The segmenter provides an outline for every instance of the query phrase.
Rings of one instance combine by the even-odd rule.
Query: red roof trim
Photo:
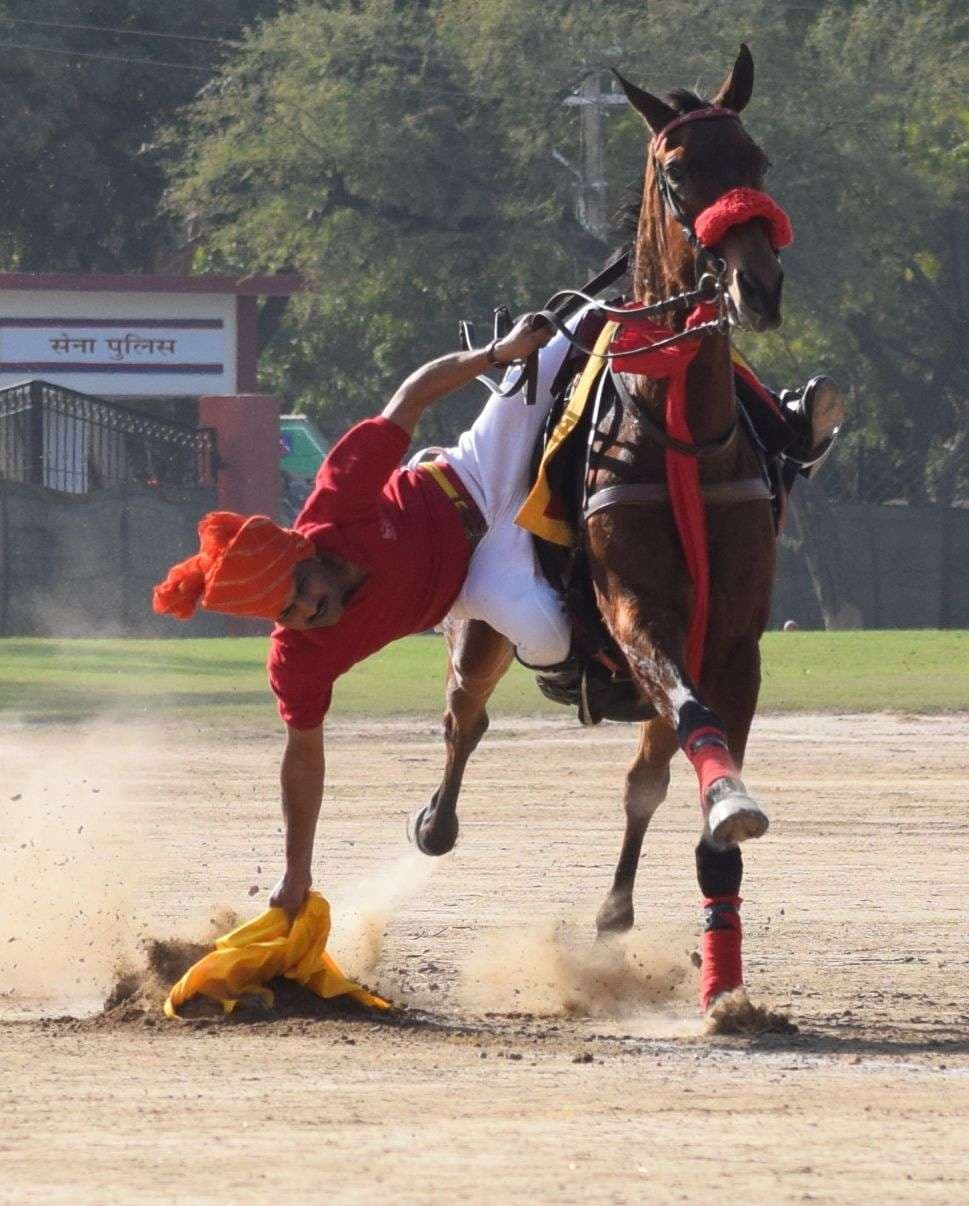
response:
[[[130,292],[176,294],[226,294],[244,296],[287,296],[300,291],[303,287],[302,279],[297,274],[264,275],[241,277],[206,275],[184,276],[134,275],[81,275],[14,273],[0,273],[0,290],[21,290],[87,292]]]

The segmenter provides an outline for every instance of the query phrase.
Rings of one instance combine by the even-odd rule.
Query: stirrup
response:
[[[830,454],[839,435],[846,413],[844,396],[838,384],[829,376],[819,375],[810,379],[798,397],[784,399],[784,409],[802,429],[803,435],[784,455],[786,460],[797,466],[799,474],[812,478]]]
[[[599,662],[589,662],[585,667],[582,677],[578,711],[579,721],[586,726],[598,725],[603,719],[620,722],[633,723],[653,719],[657,714],[655,707],[642,697],[632,678],[619,678],[609,673]]]

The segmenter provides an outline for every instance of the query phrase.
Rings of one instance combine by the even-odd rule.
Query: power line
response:
[[[129,57],[47,47],[31,46],[16,43],[0,42],[0,49],[16,49],[33,53],[46,54],[128,64],[141,65],[171,69],[189,71],[210,76],[214,69],[181,63],[174,63],[158,60]]]
[[[6,23],[23,24],[37,27],[111,33],[120,35],[198,42],[236,47],[241,46],[241,42],[230,39],[136,29],[126,29],[83,23],[70,23],[0,16],[0,22]]]

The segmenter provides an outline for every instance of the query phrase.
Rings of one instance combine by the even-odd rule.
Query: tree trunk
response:
[[[810,577],[826,630],[861,628],[862,618],[860,609],[850,598],[835,513],[822,488],[810,479],[798,479],[790,499],[792,513]]]

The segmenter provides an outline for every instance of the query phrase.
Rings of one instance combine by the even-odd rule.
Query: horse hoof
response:
[[[714,845],[722,847],[734,846],[747,840],[762,837],[769,827],[769,819],[754,799],[741,792],[730,792],[719,799],[711,808],[707,817],[707,827],[710,840]]]
[[[430,853],[421,846],[420,832],[427,810],[427,806],[421,806],[409,815],[406,825],[407,841],[422,853]]]
[[[432,834],[428,835],[425,823],[430,806],[425,805],[414,811],[409,817],[407,823],[407,836],[409,843],[416,847],[418,851],[427,856],[436,857],[449,853],[454,847],[458,832],[458,823],[455,817],[451,832],[438,837]]]

